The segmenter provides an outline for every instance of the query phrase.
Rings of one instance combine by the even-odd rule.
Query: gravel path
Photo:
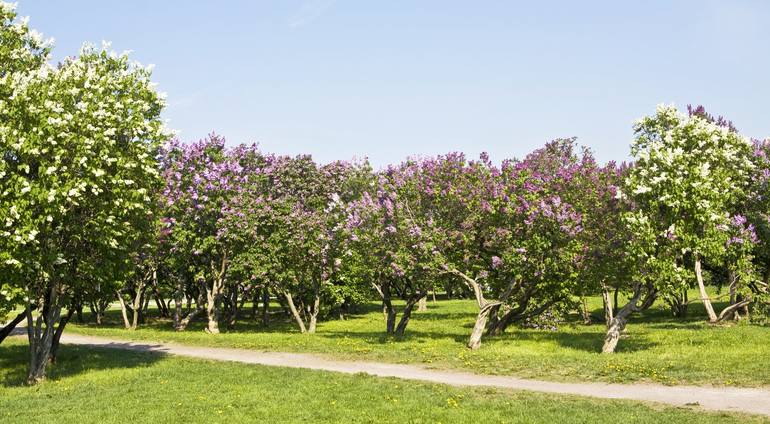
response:
[[[297,368],[321,370],[346,373],[363,373],[383,377],[393,377],[459,386],[486,386],[510,389],[586,396],[611,399],[622,399],[657,402],[678,406],[696,406],[708,410],[743,412],[770,416],[770,389],[684,386],[668,386],[649,384],[636,384],[632,385],[599,383],[566,383],[531,380],[505,376],[480,375],[464,372],[428,369],[420,366],[372,362],[331,360],[317,355],[307,354],[271,352],[237,349],[188,346],[164,343],[135,342],[64,333],[62,343],[122,349],[143,352],[153,352],[205,359]]]

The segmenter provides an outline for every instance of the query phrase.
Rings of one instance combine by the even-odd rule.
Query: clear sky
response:
[[[112,41],[115,51],[132,50],[139,62],[156,65],[154,77],[170,101],[165,116],[183,140],[199,139],[213,130],[225,136],[229,143],[258,142],[264,150],[279,153],[310,153],[322,161],[368,156],[376,167],[414,155],[429,155],[459,150],[473,157],[486,150],[496,159],[519,157],[552,138],[576,136],[603,161],[627,159],[633,119],[654,111],[657,103],[704,104],[710,112],[729,117],[746,136],[770,137],[770,1],[484,1],[354,0],[212,1],[177,0],[85,1],[19,0],[19,14],[31,16],[31,26],[56,40],[55,58],[75,54],[83,41]]]

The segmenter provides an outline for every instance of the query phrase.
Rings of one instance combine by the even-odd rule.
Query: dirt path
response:
[[[122,349],[144,352],[155,352],[204,359],[330,371],[352,374],[361,372],[376,376],[426,381],[457,386],[487,386],[511,389],[577,395],[613,399],[624,399],[657,402],[678,406],[699,406],[703,409],[752,413],[770,416],[770,390],[745,388],[719,388],[688,386],[668,386],[649,384],[638,384],[632,385],[597,383],[564,383],[532,380],[503,376],[481,375],[463,372],[427,369],[419,366],[370,362],[330,360],[317,355],[292,353],[266,352],[238,349],[184,346],[176,344],[141,342],[135,342],[72,334],[63,334],[62,343]]]

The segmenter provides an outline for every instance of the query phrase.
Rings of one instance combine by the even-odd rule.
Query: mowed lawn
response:
[[[555,331],[512,328],[503,336],[485,338],[480,350],[472,351],[464,347],[476,314],[476,305],[471,300],[428,301],[428,312],[415,313],[403,340],[385,336],[383,318],[379,305],[373,301],[357,314],[320,323],[317,334],[300,334],[289,319],[276,310],[269,326],[265,327],[245,317],[235,328],[217,336],[203,332],[204,322],[195,323],[185,332],[174,332],[170,321],[151,318],[135,332],[122,329],[119,312],[110,311],[107,323],[100,327],[90,324],[73,324],[66,329],[70,332],[126,339],[171,342],[193,345],[230,347],[260,350],[318,353],[344,359],[357,359],[419,364],[430,367],[468,370],[473,372],[565,381],[656,382],[667,384],[701,384],[735,386],[770,386],[770,327],[740,324],[711,325],[704,323],[702,305],[690,305],[690,319],[684,320],[674,319],[662,301],[644,314],[634,317],[628,328],[628,337],[621,340],[617,353],[613,355],[599,354],[604,336],[604,323],[585,325],[575,315]],[[592,298],[589,303],[597,317],[602,315],[600,298]]]
[[[649,423],[658,422],[688,422],[711,423],[766,422],[761,418],[735,414],[695,412],[684,408],[673,408],[627,401],[614,401],[489,389],[465,389],[376,377],[188,359],[152,354],[86,347],[64,346],[57,365],[51,369],[49,380],[35,387],[23,386],[26,358],[26,344],[22,338],[13,338],[0,345],[0,422],[21,423],[204,422],[408,422],[412,423],[605,422]]]

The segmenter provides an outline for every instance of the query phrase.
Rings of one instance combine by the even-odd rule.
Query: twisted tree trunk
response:
[[[467,345],[467,347],[474,350],[480,348],[482,337],[486,328],[488,318],[491,312],[498,310],[502,302],[488,302],[481,307],[479,311]]]
[[[404,309],[400,320],[395,330],[395,334],[399,336],[403,336],[412,314],[414,308],[419,299],[425,297],[424,293],[417,294],[418,295],[408,299]]]
[[[722,321],[726,319],[731,319],[735,316],[739,316],[738,311],[742,308],[746,307],[753,301],[750,298],[746,298],[731,305],[725,308],[720,314],[717,321]]]
[[[649,308],[653,304],[656,297],[656,292],[652,286],[648,285],[644,287],[640,284],[635,284],[632,298],[623,308],[619,309],[609,326],[602,349],[602,353],[614,353],[619,340],[627,324],[629,319],[632,314]],[[642,293],[646,287],[647,293],[640,306],[639,302]]]
[[[695,256],[695,272],[701,298],[709,318],[709,322],[713,323],[717,322],[718,318],[714,311],[713,307],[706,291],[702,275],[701,262],[700,254],[696,253]]]
[[[175,328],[177,332],[178,331],[184,331],[192,320],[196,318],[199,315],[203,313],[204,309],[199,307],[195,310],[190,312],[183,318],[179,319],[179,321]]]
[[[481,285],[473,278],[457,270],[454,270],[450,272],[460,277],[473,292],[479,309],[476,320],[467,344],[467,347],[474,350],[480,347],[482,338],[490,315],[492,315],[493,319],[489,326],[496,326],[499,322],[497,314],[500,308],[507,300],[517,285],[516,281],[512,281],[498,301],[489,301],[485,299]]]
[[[210,290],[207,290],[206,299],[207,327],[206,331],[211,334],[219,334],[219,310],[217,307],[217,302],[222,288],[216,278]]]
[[[203,284],[206,295],[206,309],[208,322],[206,331],[211,334],[220,334],[219,325],[220,311],[218,303],[222,294],[225,282],[225,274],[227,269],[228,259],[227,254],[223,254],[218,270],[213,261],[211,262],[212,280],[212,285],[210,289],[204,282]]]

